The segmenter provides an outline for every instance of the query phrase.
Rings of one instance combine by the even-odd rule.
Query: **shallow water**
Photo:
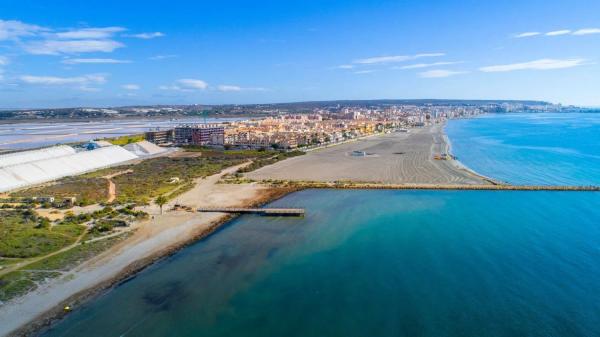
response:
[[[293,194],[272,205],[304,207],[309,211],[304,219],[243,216],[210,237],[149,268],[133,279],[70,315],[46,335],[53,336],[414,336],[591,336],[600,334],[600,245],[600,194],[580,192],[382,191],[309,190]]]
[[[515,114],[492,114],[470,119],[450,120],[445,129],[452,143],[452,151],[463,164],[483,175],[515,184],[572,185],[600,185],[600,113],[571,113],[567,114],[549,113],[519,113]]]
[[[432,336],[600,336],[600,193],[586,192],[311,190],[295,193],[271,204],[275,207],[305,207],[306,218],[272,218],[247,215],[234,220],[217,233],[146,269],[134,278],[70,314],[45,335],[52,336]],[[600,178],[598,156],[598,115],[578,115],[560,116],[540,114],[536,115],[492,115],[470,120],[450,121],[447,130],[459,159],[481,173],[518,184],[599,184]]]

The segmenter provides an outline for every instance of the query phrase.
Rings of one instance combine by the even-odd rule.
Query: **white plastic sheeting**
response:
[[[139,142],[128,144],[124,146],[125,149],[141,157],[155,155],[163,153],[167,150],[160,147],[150,142],[144,140]]]
[[[68,176],[80,174],[110,166],[138,158],[136,155],[118,146],[102,147],[96,150],[79,152],[74,154],[53,158],[44,159],[0,168],[0,192],[6,191],[50,181]]]
[[[34,150],[18,152],[0,155],[0,167],[4,167],[36,161],[44,159],[53,158],[69,155],[75,154],[76,152],[74,148],[64,145]]]

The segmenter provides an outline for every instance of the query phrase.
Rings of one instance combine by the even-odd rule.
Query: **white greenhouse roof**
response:
[[[74,148],[66,145],[59,145],[61,146],[56,146],[34,150],[18,152],[0,155],[0,167],[3,167],[31,162],[43,159],[54,158],[73,154],[76,152]]]
[[[138,158],[136,155],[118,146],[109,146],[90,151],[79,152],[69,155],[32,161],[4,167],[0,167],[0,192],[3,192],[46,182],[69,176],[76,175],[95,170],[111,166]]]

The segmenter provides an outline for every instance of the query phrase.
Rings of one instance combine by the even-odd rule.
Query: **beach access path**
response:
[[[228,218],[225,213],[193,213],[182,211],[165,212],[161,215],[158,206],[152,205],[143,210],[150,214],[152,219],[133,225],[138,228],[133,235],[109,250],[41,286],[36,290],[20,298],[0,306],[0,336],[7,335],[33,321],[41,320],[39,316],[57,309],[57,305],[71,299],[78,294],[119,277],[134,263],[145,259],[161,256],[179,246],[210,231],[217,224]],[[229,185],[217,183],[224,174],[232,173],[245,164],[224,169],[221,173],[198,180],[194,188],[179,196],[163,208],[168,210],[175,202],[194,207],[248,207],[268,193],[268,188],[259,184]]]
[[[411,129],[408,133],[398,132],[364,138],[334,146],[312,151],[303,156],[291,158],[246,174],[248,178],[256,180],[265,180],[269,179],[280,180],[333,182],[342,181],[401,184],[490,184],[488,180],[468,170],[454,160],[435,160],[433,156],[447,153],[449,146],[443,131],[443,123],[435,125]],[[365,152],[364,156],[351,155],[353,151]]]

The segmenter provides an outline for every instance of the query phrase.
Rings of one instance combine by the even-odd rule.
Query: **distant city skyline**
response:
[[[598,62],[600,55],[600,2],[587,0],[484,3],[473,1],[281,1],[173,2],[159,1],[147,2],[89,1],[75,4],[69,1],[7,1],[0,4],[0,108],[24,108],[174,104],[231,104],[350,99],[491,99],[534,100],[594,107],[600,106],[600,66]]]

